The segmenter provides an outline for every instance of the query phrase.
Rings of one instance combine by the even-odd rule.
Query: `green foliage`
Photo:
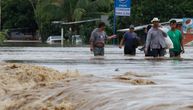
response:
[[[82,20],[87,19],[99,18],[101,14],[108,14],[112,9],[113,0],[3,0],[2,3],[2,9],[3,27],[4,29],[8,28],[18,28],[33,27],[38,26],[38,32],[40,33],[42,41],[44,42],[47,38],[49,36],[55,34],[60,34],[60,27],[62,26],[52,24],[52,21],[59,21],[70,22]],[[75,25],[65,25],[65,30],[69,30],[67,28],[71,27],[73,32],[73,33],[80,34],[80,28],[84,28],[86,32],[84,36],[88,36],[89,32],[96,26],[94,25],[90,25],[91,23],[86,23],[81,25],[84,27],[80,27],[80,25],[79,24]],[[87,26],[89,25],[89,29]]]
[[[36,3],[35,16],[36,14],[36,20],[38,24],[39,30],[41,35],[42,41],[45,41],[49,35],[53,34],[53,31],[58,30],[56,33],[59,33],[60,31],[59,26],[56,26],[57,28],[50,22],[55,21],[63,21],[68,22],[77,21],[82,19],[86,12],[85,8],[89,2],[88,0],[43,0]],[[65,28],[70,27],[74,29],[71,30],[76,30],[73,28],[76,28],[77,29],[76,25],[72,25],[74,26],[65,26]]]
[[[193,1],[187,0],[149,0],[134,0],[132,1],[131,16],[129,17],[118,17],[117,20],[118,29],[125,28],[129,26],[130,24],[139,25],[149,24],[151,20],[153,17],[157,17],[160,18],[161,22],[163,22],[167,21],[172,18],[174,18],[193,17],[193,8],[192,10]],[[111,24],[112,22],[112,18],[113,18],[111,14]]]
[[[48,37],[49,36],[55,33],[59,33],[60,30],[59,27],[57,27],[53,26],[52,21],[54,21],[62,17],[61,14],[59,14],[62,10],[59,9],[59,8],[52,4],[52,0],[41,0],[43,1],[38,1],[36,4],[35,14],[37,25],[38,23],[39,30],[41,37],[42,42],[45,42]],[[55,31],[58,30],[58,32]],[[57,13],[58,11],[59,13]]]
[[[6,41],[6,34],[4,32],[0,32],[0,45],[2,45],[4,41],[5,39]]]
[[[70,22],[88,19],[98,18],[102,15],[110,15],[109,19],[111,22],[111,26],[107,29],[107,33],[110,34],[112,33],[113,18],[114,10],[113,11],[114,4],[114,0],[2,0],[2,9],[3,27],[18,28],[33,26],[36,24],[38,25],[38,29],[41,35],[42,41],[45,41],[49,35],[60,34],[60,30],[61,26],[59,25],[53,25],[51,21],[59,21]],[[193,17],[193,8],[192,10],[193,1],[189,0],[132,0],[131,17],[117,17],[117,29],[126,28],[131,24],[138,25],[150,24],[151,18],[156,17],[160,18],[162,22],[167,21],[172,18]],[[84,41],[87,42],[89,41],[90,34],[96,26],[95,22],[91,23],[87,23],[72,25],[67,25],[63,26],[66,31],[71,27],[74,34],[80,34],[84,37]]]
[[[55,0],[51,3],[54,5],[58,7],[62,10],[62,14],[60,11],[60,15],[64,16],[60,19],[66,22],[69,22],[82,20],[86,19],[101,18],[99,17],[103,14],[108,14],[112,9],[111,5],[112,7],[113,2],[112,1],[114,0],[95,0],[93,1],[89,0]],[[96,24],[94,23],[86,23],[82,24],[70,25],[65,25],[65,28],[67,28],[71,27],[74,34],[79,34],[84,37],[84,42],[87,43],[89,42],[90,34],[95,27],[96,27]]]
[[[91,33],[95,27],[97,25],[94,23],[88,23],[90,24],[85,24],[80,26],[80,34],[82,38],[84,43],[88,44],[89,42],[90,37]]]
[[[1,1],[2,13],[2,25],[4,29],[14,28],[18,28],[35,27],[36,29],[36,24],[35,22],[33,10],[30,3],[29,4],[28,0],[3,0]]]

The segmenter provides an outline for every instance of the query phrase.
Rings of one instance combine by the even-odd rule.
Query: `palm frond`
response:
[[[82,16],[84,15],[86,11],[84,9],[80,8],[76,8],[74,11],[73,18],[75,21],[81,20]]]

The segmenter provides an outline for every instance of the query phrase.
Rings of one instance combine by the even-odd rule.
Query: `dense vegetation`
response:
[[[60,34],[61,25],[57,24],[53,24],[52,21],[60,21],[69,22],[89,19],[100,18],[101,15],[108,15],[111,25],[108,29],[108,33],[112,33],[113,9],[114,4],[114,0],[2,0],[2,25],[3,29],[20,28],[35,28],[40,34],[43,42],[45,41],[49,35],[53,35]],[[163,21],[167,21],[171,18],[175,18],[192,17],[193,15],[193,1],[189,0],[132,0],[132,4],[131,15],[130,17],[117,17],[117,29],[124,28],[131,24],[137,25],[148,24],[153,17],[159,17]],[[70,26],[72,29],[72,33],[79,34],[85,36],[83,41],[88,42],[88,38],[90,33],[95,26],[96,28],[96,22],[92,22],[90,23],[86,23],[70,25],[62,25],[65,29],[66,36],[68,35]]]
[[[4,40],[6,40],[6,34],[4,32],[0,32],[0,45],[3,44]]]

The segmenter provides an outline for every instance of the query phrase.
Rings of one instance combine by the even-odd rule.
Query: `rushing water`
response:
[[[53,47],[1,47],[0,50],[0,60],[8,62],[27,63],[47,66],[61,71],[66,70],[77,70],[83,73],[93,74],[97,76],[115,75],[121,73],[127,72],[129,71],[147,73],[151,72],[158,73],[176,73],[174,74],[180,73],[178,74],[185,73],[190,73],[192,72],[193,62],[193,48],[187,47],[186,52],[186,53],[182,55],[183,59],[184,60],[172,60],[168,59],[164,60],[157,61],[159,60],[145,60],[143,52],[138,51],[137,56],[133,57],[125,56],[123,54],[123,50],[116,47],[108,47],[105,51],[106,53],[104,57],[94,57],[87,47],[78,48],[78,47],[65,48],[57,47],[51,48]],[[168,55],[165,56],[168,57]],[[117,70],[119,71],[114,71]]]
[[[107,47],[105,51],[105,57],[94,57],[87,47],[68,47],[70,48],[50,47],[0,47],[0,60],[7,62],[23,63],[40,65],[50,67],[59,70],[59,71],[72,70],[72,71],[77,70],[83,74],[92,74],[98,77],[107,78],[111,78],[115,76],[124,74],[126,72],[132,72],[140,74],[147,75],[146,79],[153,80],[157,85],[143,85],[139,86],[135,85],[129,85],[124,83],[116,82],[100,82],[88,85],[79,85],[79,88],[76,88],[77,91],[86,89],[84,90],[92,91],[98,88],[94,93],[100,92],[100,94],[96,94],[94,99],[83,105],[80,110],[141,110],[169,110],[184,109],[191,110],[193,107],[193,47],[186,47],[186,53],[182,55],[182,59],[175,60],[169,59],[167,54],[165,60],[148,60],[144,58],[143,52],[137,51],[137,55],[133,57],[123,55],[123,50],[116,47]]]

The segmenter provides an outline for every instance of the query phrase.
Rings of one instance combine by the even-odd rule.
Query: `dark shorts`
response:
[[[94,56],[104,56],[104,47],[100,48],[99,47],[95,47],[93,51],[94,51]]]
[[[136,55],[136,48],[131,48],[125,47],[124,50],[124,54],[127,55]]]
[[[149,47],[146,53],[145,51],[145,56],[148,57],[152,56],[152,55],[151,51],[152,52]]]
[[[156,57],[163,57],[164,56],[166,52],[165,49],[161,48],[163,49],[152,49],[151,52],[151,56]]]
[[[170,49],[169,54],[170,52],[170,57],[179,57],[181,54],[181,52],[171,51]]]

